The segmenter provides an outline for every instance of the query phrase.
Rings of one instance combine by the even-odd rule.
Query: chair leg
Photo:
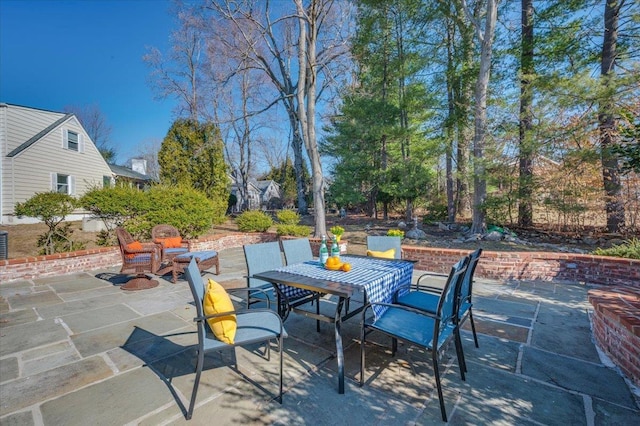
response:
[[[395,355],[397,351],[398,342],[396,338],[392,338],[392,357],[395,356]]]
[[[186,417],[187,420],[190,420],[192,416],[195,404],[198,387],[203,366],[204,362],[204,350],[198,350],[198,354],[196,370],[196,376],[194,382],[190,403]]]
[[[442,418],[443,422],[447,422],[446,408],[444,402],[443,393],[442,393],[440,377],[439,371],[437,351],[435,348],[432,351],[432,356],[434,372],[437,390],[440,406]]]
[[[461,378],[465,382],[465,372],[467,372],[466,362],[464,356],[461,338],[459,328],[459,326],[457,326],[454,332],[454,338],[457,358],[460,370]]]
[[[320,294],[318,293],[316,297],[316,313],[319,317],[320,313]],[[316,320],[316,327],[318,334],[320,331],[320,320]]]
[[[469,318],[472,331],[475,345],[476,348],[479,348],[479,346],[476,332],[474,320],[473,319],[472,310],[473,309],[469,308]]]
[[[282,344],[283,337],[281,333],[278,337],[278,347],[280,359],[279,360],[280,365],[279,384],[279,395],[278,400],[280,404],[282,404],[283,396],[283,342]]]
[[[361,340],[360,351],[360,386],[361,388],[364,384],[364,380],[365,360],[365,336],[366,336],[364,324],[361,328],[361,336],[360,342]]]

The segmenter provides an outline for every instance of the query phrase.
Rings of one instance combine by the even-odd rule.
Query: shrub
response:
[[[300,216],[295,210],[281,210],[276,213],[277,218],[280,223],[286,225],[295,225],[299,224],[300,220]]]
[[[85,194],[81,200],[83,206],[97,217],[103,219],[107,227],[107,232],[101,232],[98,236],[98,244],[114,245],[113,227],[120,226],[125,227],[136,239],[149,239],[152,227],[158,224],[168,224],[176,227],[184,238],[195,238],[205,233],[211,228],[213,220],[216,215],[212,201],[202,192],[187,186],[156,185],[147,191],[143,191],[126,186],[121,186],[94,189]]]
[[[331,226],[330,231],[331,233],[336,236],[341,236],[344,232],[345,231],[344,228],[338,225],[336,225],[332,227]]]
[[[253,210],[251,211],[245,211],[236,218],[236,223],[240,231],[245,232],[265,232],[273,225],[273,221],[271,217],[262,211]]]
[[[212,200],[203,192],[185,185],[175,186],[158,185],[151,188],[147,194],[150,201],[150,209],[141,225],[150,233],[151,228],[158,224],[168,224],[174,226],[180,233],[183,238],[195,238],[207,232],[211,227],[217,215]]]
[[[435,222],[446,221],[448,218],[448,210],[446,202],[436,202],[431,203],[428,209],[427,213],[423,218],[423,224],[431,224]]]
[[[84,208],[92,213],[96,217],[103,220],[106,227],[106,231],[101,231],[98,236],[97,243],[103,246],[110,246],[116,244],[116,240],[114,231],[115,227],[122,226],[131,230],[132,234],[136,234],[140,231],[141,225],[135,225],[147,214],[150,208],[150,200],[146,193],[136,188],[125,185],[117,185],[113,187],[95,188],[90,190],[79,200],[79,204]]]
[[[40,248],[40,253],[45,255],[82,249],[86,245],[82,243],[71,241],[72,230],[69,224],[62,224],[66,216],[73,212],[77,201],[72,197],[66,194],[54,192],[48,192],[44,193],[36,193],[34,196],[22,203],[17,203],[15,207],[15,214],[19,216],[25,216],[37,218],[43,222],[49,229],[38,238],[37,244]]]
[[[290,224],[282,224],[277,226],[277,235],[280,236],[308,237],[312,231],[310,227],[304,225]]]
[[[640,239],[636,238],[634,238],[625,241],[623,244],[618,245],[605,249],[599,248],[594,251],[593,254],[604,256],[620,257],[625,258],[636,259],[640,259]]]
[[[404,237],[404,231],[396,229],[391,229],[387,231],[387,236],[391,236]]]

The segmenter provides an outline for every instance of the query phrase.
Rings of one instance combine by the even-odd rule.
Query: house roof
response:
[[[17,147],[8,154],[7,157],[13,157],[26,149],[45,136],[53,130],[69,119],[75,115],[71,113],[68,113],[61,118],[56,121]]]
[[[110,169],[115,175],[125,177],[131,179],[141,180],[146,181],[151,181],[154,179],[147,175],[142,174],[131,169],[123,166],[113,165],[115,164],[109,164]]]
[[[263,191],[266,189],[273,183],[277,185],[277,184],[275,181],[271,180],[267,180],[255,181],[255,180],[251,182],[256,186],[256,187],[262,191]]]

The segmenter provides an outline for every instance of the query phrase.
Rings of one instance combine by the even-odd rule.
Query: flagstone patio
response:
[[[210,356],[201,382],[193,419],[187,423],[184,414],[194,378],[195,311],[185,280],[172,285],[170,274],[160,279],[158,288],[126,293],[118,287],[128,280],[112,269],[0,284],[0,425],[172,424],[311,424],[315,425],[442,424],[429,353],[401,344],[395,358],[390,355],[390,341],[372,334],[373,343],[367,343],[367,367],[365,387],[359,387],[359,317],[343,323],[347,383],[345,395],[338,394],[333,326],[323,323],[321,333],[315,333],[315,321],[293,314],[284,323],[290,336],[285,342],[285,392],[282,405],[272,400],[277,388],[277,356],[266,362],[259,348],[237,349],[239,371],[230,367],[230,356]],[[463,343],[468,366],[467,381],[461,381],[452,346],[444,355],[444,390],[450,424],[579,424],[588,425],[640,424],[639,396],[621,374],[599,354],[591,336],[588,286],[539,282],[478,280],[474,288],[474,310],[481,348],[475,348],[470,333],[465,330]],[[229,288],[244,285],[245,266],[241,247],[220,251],[221,275],[206,274]]]

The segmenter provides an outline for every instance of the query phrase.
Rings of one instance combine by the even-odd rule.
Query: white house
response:
[[[16,203],[26,201],[36,193],[54,191],[62,192],[78,197],[96,186],[101,187],[112,182],[113,176],[112,171],[74,114],[68,114],[9,104],[0,103],[0,202],[1,209],[0,223],[5,225],[37,222],[36,218],[19,218],[13,214]],[[79,219],[83,216],[74,216],[67,219],[74,220]]]

